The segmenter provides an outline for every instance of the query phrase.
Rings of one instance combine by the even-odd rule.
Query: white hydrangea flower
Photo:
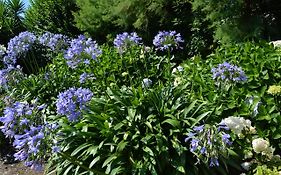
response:
[[[222,120],[220,124],[224,124],[234,132],[235,134],[240,135],[241,135],[243,130],[248,128],[249,130],[251,127],[251,121],[247,119],[247,120],[241,117],[236,117],[233,116],[226,118]]]
[[[247,171],[249,171],[252,164],[251,162],[243,162],[241,165],[241,167]]]
[[[268,156],[269,160],[270,159],[273,157],[273,153],[275,149],[273,147],[269,147],[261,153],[263,154],[261,155],[265,155]]]
[[[272,41],[269,43],[274,45],[274,47],[280,48],[281,46],[281,40],[276,40],[278,41]]]
[[[266,153],[267,152],[270,145],[269,142],[261,138],[256,138],[258,139],[254,139],[252,142],[252,145],[253,149],[256,153],[260,153],[262,152]]]

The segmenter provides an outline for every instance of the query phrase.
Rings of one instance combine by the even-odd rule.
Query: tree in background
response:
[[[77,0],[77,4],[80,9],[75,15],[75,19],[78,28],[88,33],[96,39],[98,40],[105,41],[107,36],[115,37],[116,34],[125,31],[136,31],[143,37],[146,42],[151,42],[153,37],[156,35],[159,30],[175,30],[180,33],[185,37],[190,36],[190,25],[192,21],[191,5],[188,0],[176,0],[172,1],[168,0],[141,0],[143,1],[135,0]]]
[[[276,29],[280,23],[281,19],[280,13],[277,12],[280,10],[281,4],[273,0],[219,0],[221,1],[213,0],[192,0],[193,11],[203,11],[206,15],[206,19],[210,21],[211,25],[214,29],[214,38],[223,43],[233,42],[239,42],[244,41],[250,39],[261,39],[259,38],[270,39],[272,36],[277,37]],[[281,35],[279,31],[279,38]]]
[[[25,16],[25,21],[24,21],[28,29],[29,30],[35,32],[41,33],[47,31],[54,33],[59,33],[69,35],[71,36],[79,34],[79,30],[75,27],[73,12],[77,11],[78,9],[76,5],[75,0],[32,0],[30,8],[26,11]]]
[[[6,43],[10,40],[9,39],[17,35],[21,32],[25,30],[25,28],[23,24],[23,18],[24,8],[25,4],[20,0],[0,0],[0,44],[8,44]]]

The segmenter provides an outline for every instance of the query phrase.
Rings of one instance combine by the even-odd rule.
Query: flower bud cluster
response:
[[[217,128],[216,126],[204,125],[200,125],[202,126],[197,126],[193,128],[192,132],[188,133],[188,137],[185,139],[185,143],[190,141],[190,151],[196,155],[199,159],[199,160],[203,160],[203,162],[209,164],[210,167],[217,166],[219,166],[219,162],[218,160],[221,155],[226,157],[227,153],[227,148],[232,145],[231,139],[230,135],[226,133],[226,130],[229,130],[226,126]]]

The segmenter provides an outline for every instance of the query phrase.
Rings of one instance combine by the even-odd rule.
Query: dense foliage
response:
[[[0,72],[0,151],[9,144],[9,148],[5,150],[13,153],[10,159],[23,162],[27,167],[50,174],[76,175],[85,174],[133,174],[144,175],[148,174],[227,175],[279,175],[281,171],[281,126],[281,42],[272,42],[258,41],[260,37],[279,36],[271,30],[278,24],[279,17],[269,1],[218,1],[210,0],[176,1],[160,0],[155,1],[117,0],[80,0],[74,1],[34,0],[25,14],[25,23],[29,30],[22,32],[22,4],[20,0],[11,0],[6,2],[0,1],[2,35],[6,37],[1,41],[0,50],[1,67]],[[85,35],[80,34],[80,29]]]
[[[198,56],[186,60],[179,65],[174,64],[175,57],[171,51],[180,49],[184,41],[176,31],[160,31],[154,38],[154,47],[147,47],[142,44],[142,39],[135,33],[123,33],[116,36],[113,47],[109,45],[98,45],[96,41],[81,35],[73,39],[62,35],[47,33],[39,36],[29,32],[23,32],[11,40],[8,48],[2,51],[5,67],[1,70],[2,106],[3,115],[0,120],[3,124],[1,131],[13,141],[16,152],[14,156],[16,160],[24,161],[25,165],[41,172],[42,166],[47,160],[46,171],[61,174],[188,174],[234,174],[238,172],[252,174],[278,173],[280,169],[280,131],[281,77],[279,71],[281,67],[281,53],[268,43],[256,43],[250,42],[219,48],[205,60]],[[19,65],[18,60],[32,60],[28,65],[34,67],[39,60],[33,60],[32,54],[49,60],[31,72],[22,71],[25,65]]]
[[[280,33],[278,35],[276,31],[280,30],[279,26],[281,17],[279,13],[277,12],[280,7],[280,3],[271,0],[267,1],[250,1],[238,0],[232,1],[224,0],[220,1],[212,0],[193,0],[192,3],[193,10],[197,11],[201,11],[205,12],[207,18],[210,22],[215,31],[215,38],[220,41],[224,43],[231,42],[239,42],[244,41],[248,39],[256,39],[260,38],[269,39],[276,39]]]
[[[91,36],[103,42],[107,36],[112,38],[116,34],[123,31],[136,31],[143,37],[146,43],[151,42],[155,34],[160,30],[166,29],[167,30],[176,30],[186,37],[188,37],[190,32],[190,24],[192,20],[191,8],[191,4],[187,1],[178,0],[174,1],[164,0],[155,1],[145,0],[141,1],[135,0],[124,0],[120,1],[108,0],[78,0],[77,4],[80,9],[75,16],[75,21],[77,22],[77,26],[82,30],[88,32]]]
[[[54,33],[58,33],[70,35],[71,36],[79,34],[79,31],[75,26],[73,13],[77,11],[78,9],[76,5],[75,0],[32,0],[31,2],[31,6],[29,7],[25,13],[25,17],[24,22],[28,30],[35,32],[43,33],[47,31]]]
[[[25,4],[20,0],[1,0],[0,3],[0,35],[1,41],[0,39],[0,44],[7,44],[7,43],[10,39],[11,38],[17,35],[21,32],[25,30],[24,23],[23,25],[23,20],[22,16],[24,12],[25,6],[24,8]]]

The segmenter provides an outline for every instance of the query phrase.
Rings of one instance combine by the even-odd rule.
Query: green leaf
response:
[[[195,119],[192,119],[194,123],[192,124],[191,128],[198,124],[199,122],[209,114],[211,113],[211,111],[207,111],[209,112],[206,112],[202,114]]]
[[[177,170],[182,173],[185,173],[185,170],[183,166],[179,166],[178,168],[177,166]]]
[[[92,145],[93,144],[85,143],[81,145],[77,148],[71,153],[71,156],[75,156],[77,154],[82,150]]]
[[[100,160],[100,156],[98,156],[92,160],[89,166],[89,168],[92,168],[96,163],[97,162]]]
[[[174,127],[179,127],[180,126],[180,122],[178,120],[170,119],[167,119],[161,123],[167,123],[173,126]]]
[[[119,143],[118,142],[117,149],[118,152],[123,151],[123,150],[126,146],[128,142],[127,142],[123,140]]]
[[[184,109],[183,114],[184,117],[194,108],[196,103],[197,103],[197,100],[194,100],[188,107]]]
[[[142,149],[151,156],[154,156],[154,154],[152,150],[148,147],[146,147]]]
[[[119,174],[122,172],[123,168],[119,166],[120,167],[115,168],[111,171],[110,175],[114,175]]]
[[[281,138],[281,134],[280,133],[276,133],[273,137],[273,139],[280,139]]]
[[[105,166],[106,166],[115,159],[117,158],[117,156],[113,154],[114,155],[112,155],[105,160],[102,166],[103,169]]]

